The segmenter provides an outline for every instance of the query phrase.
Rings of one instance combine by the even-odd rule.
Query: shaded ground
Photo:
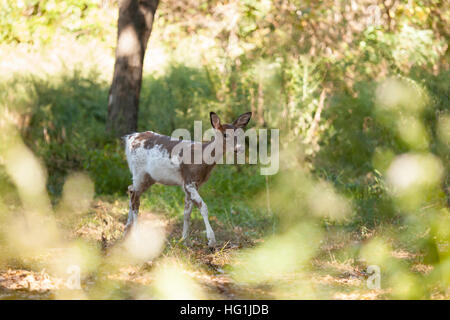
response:
[[[198,283],[210,299],[253,299],[266,298],[294,299],[299,297],[298,292],[292,292],[289,288],[296,284],[300,289],[305,276],[296,272],[285,274],[278,279],[278,285],[275,292],[271,284],[248,285],[236,282],[228,271],[234,257],[240,250],[252,247],[265,240],[261,238],[251,238],[247,229],[240,227],[228,228],[214,217],[210,218],[218,240],[218,247],[214,252],[207,248],[203,222],[199,217],[194,216],[191,226],[191,242],[188,247],[179,242],[182,228],[182,222],[180,217],[173,218],[143,210],[140,217],[141,221],[157,219],[168,234],[162,254],[156,259],[142,263],[125,265],[112,272],[105,271],[101,275],[97,274],[82,280],[82,290],[67,294],[66,280],[50,274],[44,269],[36,270],[31,267],[10,262],[0,272],[0,299],[40,299],[59,298],[61,292],[65,292],[64,297],[87,298],[91,290],[96,290],[95,281],[102,277],[115,286],[120,287],[123,294],[119,298],[135,298],[135,293],[143,290],[155,280],[151,272],[160,261],[168,258],[182,261],[191,267],[183,272]],[[357,234],[339,234],[331,232],[322,244],[318,255],[313,259],[308,272],[308,284],[316,292],[320,292],[319,298],[344,299],[389,299],[389,289],[371,290],[366,288],[366,280],[368,276],[365,272],[367,267],[363,262],[350,259],[335,258],[342,248],[348,246],[358,246],[372,236],[369,232],[363,237]],[[111,249],[115,247],[121,237],[126,219],[127,205],[126,201],[108,201],[97,199],[88,214],[82,217],[77,216],[61,222],[61,227],[70,230],[70,238],[87,240],[93,246],[102,247],[104,256],[108,256]],[[393,254],[400,260],[412,262],[413,268],[419,273],[426,273],[430,271],[430,267],[420,263],[420,256],[399,248]],[[441,295],[437,295],[433,298],[446,298]],[[300,294],[301,297],[308,298],[307,294]],[[288,290],[281,290],[285,286]]]

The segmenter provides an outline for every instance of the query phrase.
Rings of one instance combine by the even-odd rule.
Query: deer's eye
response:
[[[225,139],[229,136],[225,133],[223,134]]]

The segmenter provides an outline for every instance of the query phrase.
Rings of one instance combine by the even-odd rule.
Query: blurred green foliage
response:
[[[139,129],[170,134],[176,127],[192,128],[194,120],[202,120],[205,129],[209,127],[208,114],[213,109],[226,121],[247,110],[253,111],[252,125],[256,127],[280,128],[282,150],[300,150],[291,162],[285,163],[279,175],[270,178],[274,191],[273,216],[265,208],[265,181],[252,166],[218,168],[203,189],[206,201],[215,215],[230,225],[245,225],[268,229],[278,219],[281,227],[303,228],[310,226],[299,222],[348,227],[352,230],[365,230],[385,223],[408,229],[408,233],[392,233],[399,239],[426,253],[427,261],[436,264],[449,259],[448,248],[438,253],[438,245],[448,241],[448,233],[439,225],[447,225],[449,184],[449,142],[448,138],[450,78],[448,54],[449,32],[449,2],[433,0],[419,1],[271,1],[220,1],[175,0],[161,2],[151,39],[141,92]],[[65,178],[70,172],[84,170],[94,179],[96,194],[123,194],[131,181],[121,144],[105,134],[104,126],[111,69],[101,70],[93,64],[87,72],[72,65],[58,74],[26,74],[32,62],[23,62],[22,71],[0,81],[0,112],[10,112],[26,144],[43,160],[49,176],[48,189],[57,200]],[[57,45],[62,37],[83,42],[98,40],[113,48],[116,34],[115,1],[2,1],[0,9],[0,43],[2,49],[11,50],[25,47],[31,51]],[[351,201],[353,214],[342,220],[311,217],[318,208],[306,202],[317,190],[315,183],[324,181],[326,194],[339,199],[338,194]],[[430,168],[436,171],[437,180],[425,180],[400,194],[393,191],[391,165],[396,164]],[[182,211],[182,190],[156,186],[145,205],[176,215]],[[416,289],[405,292],[399,286],[396,297],[423,297],[422,282],[384,256],[395,268],[389,278],[395,288],[396,275]],[[381,239],[361,251],[364,258],[387,246]],[[1,188],[11,185],[6,174],[0,169]],[[445,268],[444,263],[431,275],[432,283],[441,281],[438,272]],[[263,194],[259,205],[253,206],[249,199],[255,194]],[[386,84],[401,88],[391,92],[382,86]],[[352,247],[350,256],[357,257],[361,250]],[[396,98],[404,92],[413,99]],[[98,52],[110,58],[113,52]]]
[[[21,0],[17,1],[9,0],[3,0],[0,4],[0,42],[5,43],[24,43],[41,45],[53,41],[53,38],[69,34],[74,35],[77,39],[86,35],[103,38],[104,34],[104,30],[109,27],[114,28],[114,21],[103,21],[102,13],[99,9],[99,2],[94,0],[71,0],[67,1],[49,0]]]
[[[437,139],[436,126],[439,115],[448,113],[448,67],[446,43],[448,31],[443,21],[448,17],[447,4],[437,1],[399,1],[391,6],[375,3],[366,5],[308,1],[299,4],[290,2],[250,1],[224,3],[214,2],[188,9],[195,1],[170,1],[160,5],[155,31],[158,45],[186,52],[190,47],[180,48],[186,39],[202,39],[211,43],[197,54],[202,57],[202,66],[192,66],[189,61],[180,61],[176,51],[167,59],[170,66],[156,74],[144,77],[142,89],[139,127],[168,134],[178,127],[190,127],[193,120],[202,119],[206,127],[208,111],[214,109],[228,119],[242,111],[253,109],[255,125],[281,128],[284,144],[300,141],[305,147],[306,158],[312,170],[361,202],[361,215],[371,219],[382,215],[391,216],[394,212],[376,204],[376,199],[384,199],[379,172],[375,170],[372,160],[376,151],[388,150],[394,154],[406,152],[408,147],[391,126],[379,122],[374,113],[374,94],[379,81],[388,76],[398,76],[416,83],[430,94],[429,105],[423,115],[431,138],[430,147],[435,154],[448,159],[447,146]],[[104,135],[105,101],[108,84],[93,72],[86,75],[76,71],[69,71],[61,76],[20,76],[2,84],[2,94],[7,96],[4,101],[26,115],[27,125],[23,130],[24,138],[43,159],[50,173],[49,189],[57,195],[65,174],[71,170],[86,169],[94,175],[97,193],[121,192],[126,186],[126,174],[119,173],[125,168],[119,146]],[[117,5],[112,1],[30,1],[2,1],[0,42],[4,44],[36,44],[42,46],[62,36],[110,41],[114,38],[115,20],[102,21]],[[324,92],[324,101],[319,97]]]

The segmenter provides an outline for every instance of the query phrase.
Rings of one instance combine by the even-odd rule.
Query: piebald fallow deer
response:
[[[130,199],[128,220],[125,229],[126,234],[137,222],[141,194],[151,186],[156,183],[167,185],[181,186],[185,193],[184,222],[183,226],[182,239],[187,241],[191,214],[194,204],[198,207],[205,223],[208,246],[214,247],[216,243],[215,235],[209,223],[207,206],[198,192],[199,187],[207,181],[217,161],[203,161],[198,164],[173,161],[171,157],[174,148],[181,143],[187,144],[192,152],[198,147],[203,152],[207,147],[212,148],[219,144],[213,159],[217,159],[229,151],[237,153],[243,152],[243,146],[237,144],[236,135],[228,136],[226,132],[234,132],[239,129],[244,129],[251,118],[251,112],[240,115],[232,124],[221,124],[219,117],[212,111],[209,117],[215,134],[210,142],[198,142],[181,140],[149,131],[131,134],[124,137],[128,164],[132,175],[133,184],[128,187],[128,191]],[[227,139],[232,139],[233,150],[227,150]]]

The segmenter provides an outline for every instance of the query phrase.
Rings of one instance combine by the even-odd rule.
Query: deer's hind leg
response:
[[[190,194],[185,188],[185,198],[184,217],[183,228],[182,237],[181,241],[182,240],[186,242],[188,241],[188,238],[189,230],[191,213],[193,208],[193,202],[190,196]]]
[[[133,185],[128,186],[129,202],[129,212],[127,222],[125,228],[125,234],[127,234],[130,230],[137,222],[140,204],[140,197],[149,187],[155,183],[153,179],[146,173],[138,176],[133,176]]]

